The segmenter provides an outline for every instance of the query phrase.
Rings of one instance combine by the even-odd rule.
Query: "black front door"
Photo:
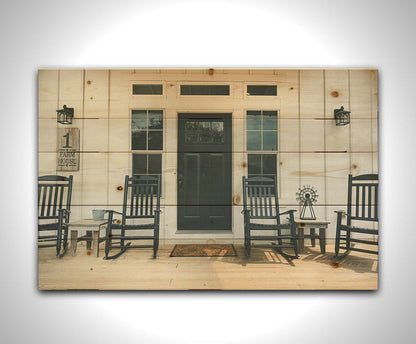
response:
[[[232,162],[231,147],[232,137],[231,114],[186,114],[178,114],[178,230],[231,230],[231,166]]]

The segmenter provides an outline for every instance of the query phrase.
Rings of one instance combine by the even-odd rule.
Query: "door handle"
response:
[[[179,174],[178,177],[178,188],[182,188],[183,186],[183,175]]]

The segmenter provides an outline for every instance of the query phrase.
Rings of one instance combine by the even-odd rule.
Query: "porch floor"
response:
[[[107,261],[102,259],[104,249],[100,246],[100,257],[96,257],[82,245],[80,244],[74,257],[68,253],[61,259],[55,258],[53,249],[38,249],[38,286],[40,290],[77,290],[198,290],[202,289],[213,290],[318,290],[370,290],[378,288],[378,256],[353,251],[349,256],[338,262],[333,259],[334,245],[327,245],[327,253],[322,256],[318,244],[315,248],[306,246],[299,259],[289,261],[271,249],[252,249],[252,258],[246,259],[243,246],[235,245],[238,257],[169,257],[174,245],[164,245],[159,248],[157,259],[152,259],[152,249],[130,249],[117,259]]]

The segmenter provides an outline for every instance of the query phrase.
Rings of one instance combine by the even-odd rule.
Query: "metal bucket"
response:
[[[104,220],[104,215],[106,212],[106,210],[102,209],[99,210],[96,209],[92,210],[92,212],[93,220],[97,220],[96,221],[100,220]]]

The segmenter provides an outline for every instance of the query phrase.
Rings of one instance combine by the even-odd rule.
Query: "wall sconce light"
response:
[[[350,113],[349,111],[345,111],[343,106],[342,105],[340,109],[334,109],[334,116],[336,123],[337,126],[341,126],[348,125],[350,122]]]
[[[63,105],[63,109],[57,110],[56,109],[57,115],[57,121],[62,124],[72,124],[72,120],[74,116],[74,108],[69,108],[65,105]]]

